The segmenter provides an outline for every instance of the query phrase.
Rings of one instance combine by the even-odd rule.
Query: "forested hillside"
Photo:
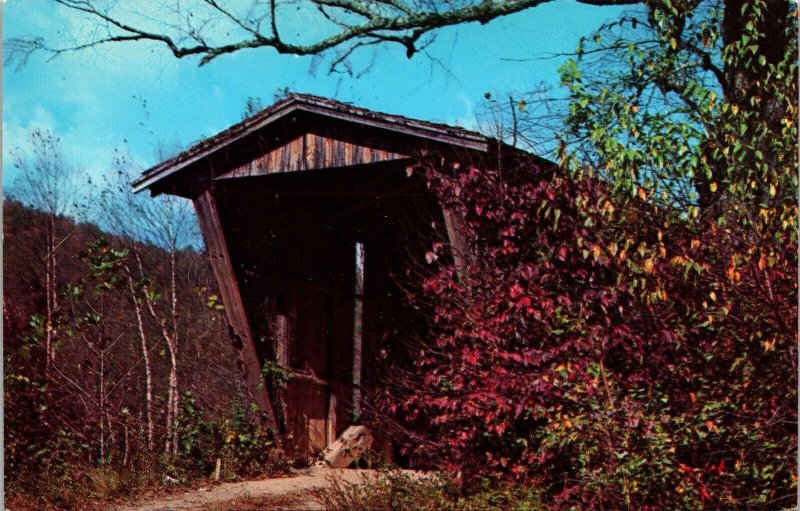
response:
[[[271,452],[266,435],[254,430],[223,313],[214,291],[213,276],[203,254],[193,249],[171,250],[104,233],[94,224],[78,224],[61,216],[48,223],[48,215],[7,199],[4,203],[4,358],[6,459],[6,490],[12,503],[32,509],[79,508],[84,500],[118,496],[146,485],[210,475],[220,458],[222,477],[268,471],[276,466],[266,462]],[[54,309],[47,319],[47,230],[51,224],[55,235]]]

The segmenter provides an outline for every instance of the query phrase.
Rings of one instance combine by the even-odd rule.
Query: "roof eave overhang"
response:
[[[431,141],[487,153],[490,148],[491,139],[482,135],[464,130],[454,133],[454,129],[390,115],[374,113],[361,109],[357,111],[340,110],[322,102],[307,98],[291,97],[276,104],[254,117],[233,126],[183,152],[178,155],[151,168],[144,173],[141,178],[131,183],[135,194],[152,187],[159,182],[184,170],[193,164],[218,152],[271,124],[297,111],[306,112],[348,122],[357,122],[361,125],[396,132]],[[402,119],[401,123],[392,121],[396,119]]]
[[[144,172],[142,177],[132,183],[134,193],[138,193],[149,188],[158,182],[181,171],[196,162],[211,155],[236,141],[253,133],[297,109],[297,104],[286,100],[284,103],[275,105],[268,115],[254,119],[252,123],[247,123],[238,124],[202,142],[170,159],[158,164]],[[222,138],[223,133],[229,135]]]

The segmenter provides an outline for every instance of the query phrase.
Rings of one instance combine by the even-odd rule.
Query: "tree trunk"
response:
[[[129,453],[129,429],[128,424],[124,424],[124,441],[123,462],[122,460],[123,467],[126,467],[128,463]]]
[[[99,341],[100,370],[99,373],[99,405],[100,439],[99,443],[100,463],[103,463],[106,457],[105,454],[105,435],[106,437],[105,424],[106,407],[105,396],[105,344],[104,340],[105,336],[103,329],[101,329]]]
[[[165,433],[165,453],[169,454],[177,450],[177,445],[178,441],[177,434],[174,424],[177,419],[178,401],[177,351],[178,349],[176,337],[171,334],[170,330],[167,326],[167,321],[160,317],[157,312],[150,294],[149,286],[143,284],[142,292],[148,311],[153,319],[158,323],[161,329],[162,338],[167,345],[170,356],[170,372],[167,396],[166,430]],[[142,266],[141,261],[137,254],[137,260],[141,272]]]
[[[765,123],[769,133],[780,133],[782,117],[786,115],[781,99],[762,85],[764,66],[755,64],[756,58],[754,54],[750,64],[735,59],[734,63],[729,62],[724,66],[722,90],[727,102],[743,111],[757,111],[758,119],[747,121],[751,126],[760,121]],[[787,21],[792,15],[789,2],[785,0],[765,0],[760,16],[755,16],[755,30],[764,36],[753,39],[751,44],[758,44],[757,56],[765,58],[765,65],[779,63],[785,56],[790,45],[797,44],[787,30]],[[722,45],[726,50],[741,42],[744,35],[753,36],[752,30],[747,30],[747,24],[753,20],[752,10],[755,5],[749,0],[726,0],[722,28]],[[730,178],[730,172],[737,170],[724,160],[712,168],[712,177],[696,176],[695,181],[701,207],[706,208],[713,205],[716,197],[711,188],[711,182],[721,183]],[[770,156],[768,135],[760,140],[752,140],[761,150],[770,165],[774,164],[775,158]],[[731,135],[723,130],[717,136],[717,146],[724,147],[730,143],[725,138]],[[752,162],[746,160],[733,166],[745,169],[752,168]],[[753,108],[750,102],[754,98],[758,98],[757,108]],[[768,188],[755,192],[767,197]],[[749,9],[743,14],[742,10],[746,5]]]
[[[45,375],[47,380],[51,380],[52,366],[54,359],[54,324],[56,275],[54,253],[55,241],[54,230],[54,219],[52,215],[48,215],[45,228],[46,232],[45,279],[46,309],[45,336]]]
[[[167,321],[159,316],[151,296],[149,286],[143,285],[141,290],[148,312],[160,327],[162,337],[167,345],[170,356],[170,371],[167,395],[165,442],[164,452],[168,454],[177,451],[178,439],[178,431],[173,427],[178,417],[178,407],[179,403],[177,363],[178,347],[175,326],[177,320],[172,321],[173,331],[171,332],[167,325]],[[135,254],[140,273],[143,275],[143,265],[139,255]],[[174,318],[176,315],[176,300],[173,298],[171,309]],[[171,279],[175,280],[175,269]]]
[[[174,345],[169,348],[171,365],[169,378],[167,428],[167,432],[165,440],[165,452],[173,454],[177,452],[178,444],[178,430],[177,426],[178,414],[178,400],[179,402],[178,392],[177,355]]]
[[[171,280],[170,287],[171,298],[172,344],[170,351],[171,368],[170,375],[170,386],[172,394],[173,418],[176,427],[173,428],[172,447],[172,452],[177,452],[179,441],[179,431],[176,424],[179,418],[179,403],[180,399],[178,381],[178,322],[177,291],[177,265],[176,254],[177,250],[173,226],[171,222],[168,225],[170,240],[170,276]]]
[[[146,388],[145,396],[146,400],[147,432],[147,450],[153,452],[154,446],[153,388],[151,364],[149,354],[149,349],[146,336],[141,309],[141,305],[137,298],[136,292],[133,286],[133,276],[129,267],[126,264],[124,267],[128,280],[129,289],[134,306],[144,363]]]

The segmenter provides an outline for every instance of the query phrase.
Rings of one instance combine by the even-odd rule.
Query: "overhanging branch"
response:
[[[134,5],[132,11],[124,11],[117,2],[113,8],[106,9],[94,0],[54,0],[60,5],[106,27],[109,33],[78,44],[56,47],[40,44],[25,44],[26,39],[14,39],[16,48],[31,51],[43,49],[56,55],[111,43],[138,41],[164,45],[177,59],[199,54],[201,66],[220,56],[250,48],[271,48],[280,54],[307,55],[318,54],[337,47],[361,47],[378,41],[403,45],[410,57],[416,52],[415,43],[424,35],[446,27],[473,22],[487,23],[492,20],[533,8],[553,0],[474,1],[455,8],[452,3],[426,0],[422,3],[406,0],[304,0],[290,2],[293,9],[309,8],[309,12],[322,12],[335,31],[316,40],[301,42],[287,40],[277,31],[283,8],[291,5],[277,0],[270,0],[265,15],[254,18],[252,7],[245,15],[236,13],[234,7],[223,0],[195,0],[195,5],[175,4],[176,20],[163,20],[160,24],[136,18],[128,12],[137,12]],[[197,34],[179,14],[180,9],[188,13],[187,20],[196,13],[195,22],[210,10],[229,23],[224,40],[214,42],[214,37]],[[639,0],[577,0],[585,4],[602,6],[638,4]],[[269,18],[268,33],[261,31],[261,21]]]

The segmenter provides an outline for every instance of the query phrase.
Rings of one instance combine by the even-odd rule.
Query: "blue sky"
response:
[[[378,53],[371,70],[360,77],[325,74],[325,59],[312,74],[312,57],[281,56],[268,49],[248,50],[221,57],[200,69],[197,59],[176,60],[161,47],[130,43],[67,54],[48,61],[44,54],[35,55],[20,71],[6,66],[3,73],[3,187],[11,186],[16,175],[8,152],[17,147],[25,149],[30,128],[49,129],[61,138],[67,158],[94,178],[109,170],[115,150],[128,152],[143,168],[158,163],[156,146],[187,146],[240,120],[248,97],[259,97],[267,107],[278,90],[285,88],[346,101],[370,109],[473,128],[487,91],[496,95],[530,90],[542,81],[558,86],[557,68],[565,59],[545,57],[575,49],[580,36],[589,34],[601,23],[617,17],[622,8],[592,7],[569,0],[559,0],[483,25],[475,23],[443,30],[427,51],[436,61],[421,54],[407,60],[403,47],[387,47]],[[79,25],[76,16],[44,0],[6,0],[3,9],[3,38],[29,35],[50,37]],[[356,55],[354,66],[364,65],[373,55],[367,51]]]

